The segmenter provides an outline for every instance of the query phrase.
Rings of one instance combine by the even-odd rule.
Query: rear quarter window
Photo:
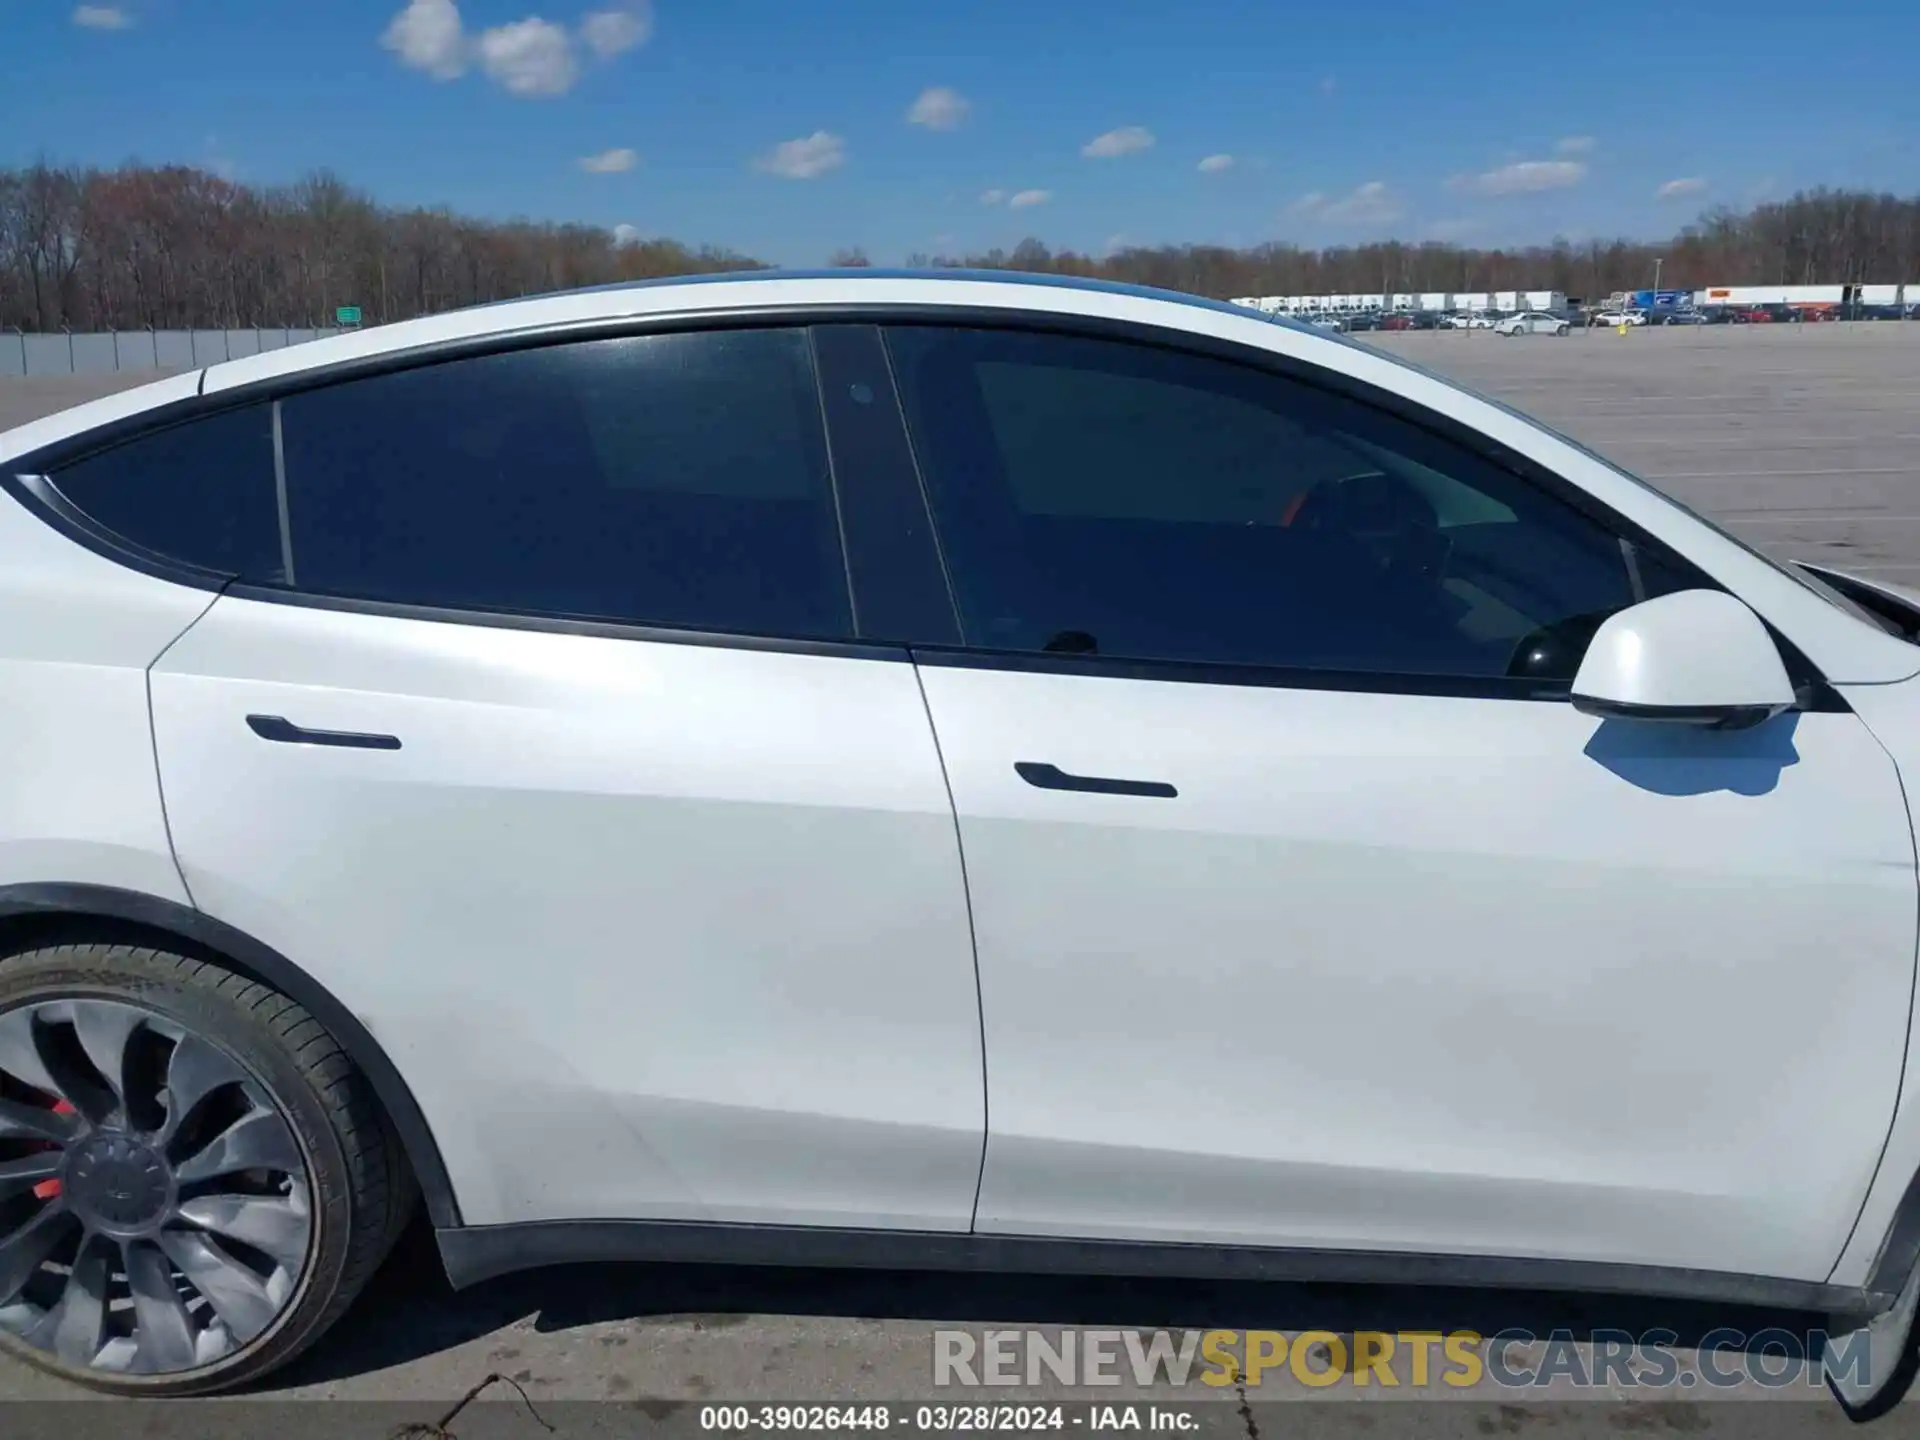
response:
[[[166,558],[261,583],[277,583],[283,578],[274,473],[272,405],[264,402],[218,413],[154,432],[55,469],[50,477],[63,498],[99,525],[140,548]]]

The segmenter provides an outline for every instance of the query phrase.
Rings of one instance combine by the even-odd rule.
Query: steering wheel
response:
[[[1523,636],[1514,647],[1504,672],[1508,677],[1571,682],[1596,632],[1613,611],[1602,610],[1572,616],[1537,628]]]
[[[1399,477],[1380,471],[1366,471],[1319,481],[1294,497],[1283,511],[1278,524],[1289,529],[1330,531],[1359,542],[1379,559],[1384,570],[1400,579],[1418,579],[1436,587],[1445,576],[1452,543],[1439,527],[1437,513],[1428,498]]]

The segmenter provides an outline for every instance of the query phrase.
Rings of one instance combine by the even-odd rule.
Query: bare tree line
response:
[[[1653,285],[1657,267],[1662,286],[1695,289],[1714,285],[1920,283],[1920,197],[1818,189],[1747,210],[1715,209],[1668,240],[1565,240],[1520,248],[1472,248],[1437,242],[1388,241],[1316,250],[1278,242],[1242,249],[1203,245],[1128,247],[1100,257],[1050,249],[1032,238],[1012,249],[962,256],[915,256],[912,263],[1075,274],[1230,298],[1239,296],[1493,291],[1507,289],[1546,289],[1591,299]]]
[[[470,219],[443,210],[383,208],[326,172],[285,187],[247,186],[192,167],[61,168],[43,164],[0,172],[0,326],[33,330],[329,324],[339,305],[359,305],[368,324],[514,296],[622,280],[757,267],[761,262],[729,250],[623,237],[596,226]],[[1715,209],[1666,241],[1615,239],[1490,249],[1396,240],[1318,250],[1276,242],[1244,249],[1204,245],[1129,247],[1101,257],[1050,248],[1037,239],[980,254],[912,257],[914,265],[1004,268],[1105,278],[1228,298],[1241,295],[1550,289],[1588,298],[1649,285],[1658,259],[1666,285],[1920,282],[1920,197],[1818,189],[1741,212]],[[865,264],[862,252],[848,249],[834,263]]]
[[[671,240],[624,240],[607,229],[585,225],[478,221],[435,209],[386,209],[324,172],[287,187],[248,187],[191,167],[58,168],[44,164],[0,172],[0,325],[33,331],[331,324],[338,305],[358,305],[369,324],[513,296],[623,280],[754,267],[759,263],[728,250],[688,247]]]

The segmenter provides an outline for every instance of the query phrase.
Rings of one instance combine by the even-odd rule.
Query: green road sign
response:
[[[360,306],[339,306],[336,310],[336,322],[343,326],[359,326],[362,319],[362,312]]]

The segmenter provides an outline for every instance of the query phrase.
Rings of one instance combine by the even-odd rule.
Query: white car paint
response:
[[[532,299],[368,330],[212,367],[0,435],[0,462],[173,401],[462,339],[784,307],[902,304],[1128,321],[1285,355],[1451,416],[1557,475],[1683,554],[1803,652],[1854,705],[1743,733],[1598,721],[1562,704],[1033,673],[454,623],[209,595],[113,565],[0,501],[0,739],[17,756],[0,813],[0,882],[83,879],[184,899],[292,957],[377,1035],[426,1112],[467,1221],[648,1218],[1300,1245],[1606,1261],[1859,1284],[1920,1156],[1920,1080],[1907,1068],[1918,885],[1906,793],[1920,783],[1920,649],[1867,624],[1665,497],[1522,416],[1376,351],[1306,328],[1136,293],[975,278],[838,275],[629,287]],[[1036,789],[1016,777],[1016,761],[1173,783],[1176,801]],[[401,737],[397,752],[261,746],[246,715]]]
[[[930,668],[922,672],[961,820],[979,959],[992,1119],[977,1228],[990,1232],[1553,1256],[1824,1279],[1868,1191],[1901,1069],[1916,943],[1913,835],[1887,753],[1855,715],[1801,714],[1790,730],[1737,734],[1593,720],[1563,705]],[[1039,790],[1016,777],[1015,761],[1174,784],[1177,801]]]
[[[1570,688],[1575,704],[1592,701],[1653,711],[1739,705],[1770,714],[1790,710],[1797,702],[1794,688],[1774,642],[1754,613],[1735,597],[1711,589],[1670,593],[1613,614],[1600,626],[1593,637]]]
[[[1860,1284],[1869,1276],[1895,1210],[1920,1168],[1920,1065],[1909,1063],[1885,1143],[1885,1152],[1875,1184],[1859,1215],[1858,1222],[1829,1278],[1836,1284]],[[1845,698],[1888,750],[1898,768],[1910,804],[1920,793],[1920,683],[1841,687]],[[1907,1043],[1908,1055],[1920,1054],[1920,1010],[1910,992],[1902,1012],[1911,1028]],[[1920,605],[1920,597],[1907,590],[1904,599]],[[1829,996],[1823,972],[1820,994]],[[1882,582],[1879,588],[1895,590]]]
[[[1540,334],[1563,335],[1570,331],[1570,323],[1562,317],[1539,312],[1529,312],[1504,318],[1492,326],[1495,332],[1505,336],[1516,336],[1524,334]]]
[[[169,848],[151,739],[145,671],[148,665],[206,610],[209,594],[135,573],[83,549],[50,529],[10,496],[0,496],[0,751],[7,759],[0,795],[0,884],[69,883],[115,886],[180,902],[186,898]]]
[[[582,1217],[634,1217],[965,1230],[971,1219],[984,1128],[979,1020],[963,884],[949,797],[911,664],[470,626],[225,598],[153,668],[153,711],[174,843],[196,904],[308,966],[364,1017],[406,1074],[441,1145],[468,1224]],[[396,735],[397,752],[263,744],[244,723],[248,714],[280,715],[304,727]]]

